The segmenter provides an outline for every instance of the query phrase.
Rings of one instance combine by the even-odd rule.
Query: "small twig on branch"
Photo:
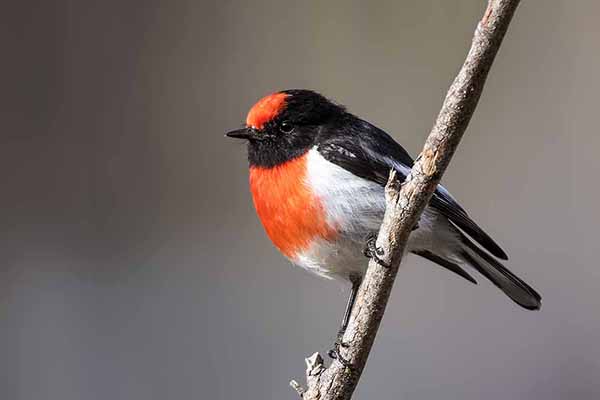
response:
[[[342,341],[349,346],[341,348],[341,356],[351,364],[350,368],[335,360],[328,368],[324,367],[322,358],[316,353],[307,360],[307,388],[303,389],[294,380],[292,385],[305,400],[346,400],[351,398],[365,365],[385,310],[392,287],[411,231],[430,199],[451,159],[476,107],[489,71],[513,15],[520,0],[489,0],[485,14],[477,26],[470,50],[460,71],[449,89],[440,112],[422,151],[404,183],[399,182],[392,170],[386,188],[386,211],[377,239],[377,246],[385,252],[379,258],[390,267],[386,268],[371,260],[358,293],[348,326]]]

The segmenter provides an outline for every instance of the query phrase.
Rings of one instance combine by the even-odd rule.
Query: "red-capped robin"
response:
[[[229,137],[248,140],[249,178],[250,188],[256,210],[267,234],[276,247],[293,263],[326,278],[351,281],[352,288],[340,334],[345,330],[358,287],[367,265],[364,259],[365,240],[378,232],[385,209],[384,187],[391,169],[395,169],[403,181],[414,163],[408,152],[384,131],[346,111],[343,107],[310,90],[286,90],[263,97],[249,111],[244,128],[227,133]],[[461,267],[468,266],[483,275],[524,309],[537,310],[541,305],[541,297],[536,291],[504,267],[497,259],[507,260],[507,255],[471,218],[443,186],[439,185],[417,226],[410,235],[407,250],[453,272],[474,283],[475,279]],[[374,256],[373,240],[369,240],[368,254]]]

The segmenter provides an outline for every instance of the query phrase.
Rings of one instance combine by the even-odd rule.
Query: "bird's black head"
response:
[[[323,126],[345,115],[345,111],[342,106],[335,104],[316,92],[308,90],[298,90],[294,89],[275,93],[267,96],[258,101],[250,110],[246,119],[246,126],[241,129],[227,133],[229,137],[248,139],[248,155],[251,166],[272,167],[302,155],[314,145],[314,141]]]

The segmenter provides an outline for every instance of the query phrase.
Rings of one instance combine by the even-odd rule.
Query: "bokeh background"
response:
[[[0,28],[0,372],[0,398],[8,400],[69,399],[296,399],[287,382],[292,378],[303,379],[305,355],[330,348],[347,297],[344,288],[293,267],[270,245],[255,215],[247,187],[247,165],[244,145],[222,137],[225,131],[240,126],[249,107],[262,95],[284,88],[313,88],[348,106],[350,110],[386,129],[414,155],[421,149],[447,89],[467,51],[474,28],[486,5],[483,0],[370,2],[226,1],[54,1],[13,1],[3,5]],[[600,51],[600,3],[592,0],[523,1],[511,26],[470,127],[446,175],[445,183],[469,211],[511,254],[509,266],[542,293],[544,301],[541,312],[522,311],[485,280],[476,287],[416,257],[406,259],[356,398],[401,399],[600,399],[600,267],[597,260],[600,193],[598,189],[600,136],[598,132]]]

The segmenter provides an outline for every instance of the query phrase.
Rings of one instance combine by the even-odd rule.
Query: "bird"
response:
[[[249,185],[255,209],[267,235],[278,250],[294,264],[325,278],[350,282],[351,290],[337,339],[343,335],[361,282],[367,267],[364,256],[377,257],[373,239],[380,228],[386,206],[384,189],[391,170],[395,170],[400,182],[405,180],[415,162],[408,152],[385,131],[351,113],[343,106],[314,91],[305,89],[291,89],[275,92],[262,98],[251,107],[242,128],[225,133],[228,137],[246,140],[249,166]],[[538,310],[541,306],[541,296],[530,286],[506,268],[499,260],[508,260],[507,254],[469,215],[445,187],[439,184],[408,240],[407,251],[423,258],[473,283],[478,283],[467,270],[475,271],[490,281],[518,305],[528,310]],[[338,341],[329,356],[339,358]]]

